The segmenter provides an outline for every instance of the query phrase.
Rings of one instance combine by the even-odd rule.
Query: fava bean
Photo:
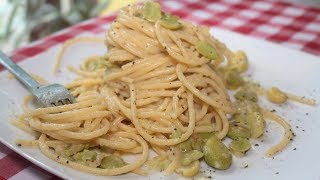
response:
[[[86,148],[87,148],[89,147],[82,144],[74,144],[76,145],[71,145],[64,150],[63,155],[68,156],[66,157],[70,157],[75,154],[81,151]]]
[[[179,22],[179,18],[176,16],[175,16],[168,14],[164,14],[164,15],[161,20],[161,25],[166,28],[172,30],[174,30],[179,29],[183,27],[182,23]]]
[[[156,156],[146,162],[146,166],[150,169],[153,170],[162,171],[166,169],[169,165],[171,161],[166,158],[167,157],[161,156]]]
[[[122,167],[126,165],[126,162],[125,162],[120,158],[116,156],[112,155],[108,155],[104,157],[101,161],[101,163],[99,167],[103,169],[110,169]]]
[[[95,151],[92,151],[85,149],[81,152],[79,152],[75,154],[72,156],[74,160],[78,161],[82,161],[84,162],[88,160],[88,161],[92,161],[96,160],[97,154]]]
[[[84,64],[84,70],[89,71],[94,71],[98,69],[104,69],[108,68],[113,67],[113,64],[109,61],[108,60],[103,58],[104,57],[100,57],[96,56],[98,57],[92,57],[87,60]]]
[[[288,98],[286,94],[279,89],[275,87],[273,87],[267,91],[267,99],[271,102],[275,103],[276,104],[281,104],[287,101]]]
[[[243,153],[247,151],[251,148],[251,145],[248,139],[244,138],[236,138],[238,139],[234,139],[230,144],[230,149],[233,151],[243,152]]]
[[[207,140],[212,136],[215,134],[212,132],[209,133],[209,132],[206,133],[197,133],[193,138],[192,144],[192,148],[200,151],[202,150],[202,147]]]
[[[189,165],[190,164],[194,161],[199,159],[203,157],[203,153],[200,151],[196,150],[192,150],[190,151],[189,151],[183,154],[182,158],[181,159],[181,164],[185,166]]]
[[[228,62],[228,67],[231,69],[235,69],[240,73],[241,73],[247,70],[248,68],[248,60],[246,55],[243,50],[242,52],[241,50],[239,51],[237,51],[234,55]]]
[[[244,84],[244,82],[238,71],[234,70],[229,70],[231,71],[226,72],[224,76],[224,80],[225,86],[229,89],[233,90],[238,88]]]
[[[258,102],[258,97],[256,93],[252,91],[248,90],[240,89],[242,90],[237,91],[235,95],[234,96],[236,99],[241,101],[244,100],[248,100],[254,102]]]
[[[145,3],[143,11],[143,17],[147,20],[151,22],[155,22],[161,19],[162,16],[160,7],[159,3],[153,2],[148,1],[148,2]]]
[[[203,147],[204,158],[206,163],[210,166],[214,168],[223,170],[227,169],[231,166],[232,160],[232,156],[228,148],[223,144],[219,138],[214,135],[215,136],[212,136],[208,139]]]
[[[253,138],[257,138],[263,135],[265,127],[265,121],[261,113],[259,112],[254,112],[249,114],[248,115],[248,121],[250,126],[251,132],[251,137]]]
[[[250,129],[247,128],[243,126],[239,125],[230,125],[227,135],[228,137],[232,139],[245,138],[250,138],[251,134],[250,133]]]
[[[176,173],[177,172],[181,174],[186,177],[191,177],[195,175],[199,172],[200,167],[200,163],[197,159],[196,161],[194,161],[190,164],[187,166],[183,166],[176,169]]]
[[[195,44],[195,46],[196,50],[203,56],[211,60],[217,59],[218,57],[217,53],[215,49],[212,45],[205,41],[200,41]]]
[[[181,150],[181,152],[186,152],[192,150],[192,142],[190,138],[187,139],[187,140],[176,145],[177,148]],[[171,139],[180,138],[182,134],[183,133],[179,130],[175,130],[170,136]]]

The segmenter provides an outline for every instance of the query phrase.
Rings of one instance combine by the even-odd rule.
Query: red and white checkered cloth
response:
[[[243,34],[275,42],[293,48],[311,53],[316,55],[320,55],[320,8],[307,7],[295,5],[287,3],[269,0],[265,1],[257,0],[220,0],[216,1],[204,0],[180,0],[176,1],[170,0],[160,0],[163,10],[167,11],[171,13],[198,24],[222,28],[237,32]],[[73,26],[18,50],[13,53],[12,58],[16,61],[21,61],[27,58],[38,54],[57,44],[62,43],[66,40],[85,32],[95,32],[99,33],[105,31],[105,25],[111,22],[116,17],[112,13],[111,15],[86,21],[77,25]],[[51,179],[56,177],[29,162],[0,143],[0,178],[9,179]]]

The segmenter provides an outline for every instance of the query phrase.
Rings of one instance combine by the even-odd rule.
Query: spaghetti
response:
[[[207,145],[205,135],[216,136],[219,141],[227,136],[231,138],[231,131],[228,127],[237,128],[240,124],[244,129],[251,128],[251,134],[262,135],[252,130],[256,127],[263,130],[264,122],[259,119],[261,114],[281,124],[285,130],[285,137],[280,143],[269,150],[266,155],[271,156],[285,148],[292,136],[290,125],[281,118],[271,112],[257,108],[256,101],[241,100],[237,103],[246,106],[242,107],[235,106],[230,100],[226,86],[236,82],[232,79],[224,80],[225,76],[232,74],[235,67],[239,68],[239,61],[236,67],[233,63],[240,53],[234,53],[223,44],[211,36],[206,27],[195,26],[168,14],[160,13],[160,19],[156,3],[148,2],[144,5],[128,6],[120,11],[117,18],[112,24],[106,35],[108,52],[104,57],[93,56],[89,58],[82,64],[80,69],[73,67],[67,68],[81,77],[66,85],[66,86],[76,98],[77,103],[31,110],[24,105],[25,113],[13,124],[29,133],[33,133],[36,139],[31,141],[20,140],[16,143],[25,146],[38,146],[42,153],[48,157],[60,163],[82,171],[99,175],[116,175],[132,172],[139,174],[145,174],[142,165],[153,160],[148,160],[148,156],[150,147],[169,164],[161,166],[167,175],[177,171],[186,176],[194,176],[199,171],[199,161],[203,155],[207,164],[211,164],[206,156],[212,152],[200,152],[202,147]],[[95,38],[81,38],[69,41],[63,46],[53,70],[56,72],[66,48],[75,42],[91,40],[95,42],[102,42]],[[237,117],[240,117],[249,112],[257,115],[253,121],[247,122],[237,121]],[[128,163],[123,160],[125,154],[139,155],[137,160],[132,163]],[[181,158],[195,158],[188,164],[181,164]],[[222,62],[233,65],[231,69],[223,68]],[[198,156],[186,156],[187,152],[194,152]],[[235,73],[241,73],[244,66]],[[230,120],[233,116],[237,122]],[[224,146],[221,141],[219,145]],[[223,167],[213,167],[219,169]]]

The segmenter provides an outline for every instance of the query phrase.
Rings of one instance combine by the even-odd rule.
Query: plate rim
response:
[[[274,42],[268,41],[265,39],[263,39],[235,32],[221,28],[218,28],[213,26],[209,26],[209,30],[210,34],[216,30],[217,30],[226,34],[233,34],[237,36],[241,36],[241,37],[251,41],[255,41],[260,44],[261,43],[266,44],[269,46],[276,46],[276,48],[280,48],[287,51],[297,53],[302,55],[303,56],[307,56],[308,59],[312,60],[312,62],[319,62],[320,64],[320,56],[315,55],[298,49],[294,49]],[[21,156],[37,166],[47,171],[52,174],[64,179],[69,179],[69,178],[73,179],[74,177],[67,176],[66,174],[57,170],[52,166],[49,166],[45,164],[33,157],[24,152],[18,147],[17,147],[4,139],[4,138],[0,136],[0,142],[4,144],[5,146]],[[26,61],[33,59],[46,53],[51,49],[56,48],[56,46],[61,46],[65,42],[60,42],[35,55],[28,57],[18,61],[18,64],[22,63],[26,63]],[[91,35],[93,36],[97,35],[91,32],[85,32],[77,35],[71,38],[75,38],[81,36],[82,36],[87,33],[93,34]],[[63,165],[47,157],[49,161],[53,161],[59,164],[60,167],[66,168],[66,167],[70,168],[70,167]],[[5,75],[8,71],[4,69],[0,71],[0,77]],[[40,40],[33,42],[32,45],[36,44],[41,42],[44,40]],[[94,174],[83,172],[87,174],[94,176]],[[54,34],[59,34],[61,33],[65,30],[62,30],[62,32],[58,32]],[[22,47],[25,48],[31,46],[31,45],[26,45],[28,46]],[[40,150],[39,149],[39,153],[42,154]],[[6,122],[10,123],[9,121]]]

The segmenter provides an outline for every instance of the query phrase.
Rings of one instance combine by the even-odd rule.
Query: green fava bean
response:
[[[232,139],[245,138],[250,138],[251,134],[250,135],[250,130],[246,128],[239,125],[235,126],[236,125],[230,125],[227,135],[228,137]]]
[[[195,137],[193,139],[192,144],[192,148],[197,150],[201,150],[203,145],[204,145],[204,144],[210,137],[214,135],[214,133],[210,132],[211,133],[206,132],[208,133],[197,133]]]
[[[244,90],[239,90],[234,96],[236,99],[241,101],[242,100],[248,100],[253,102],[257,102],[258,101],[258,97],[256,93],[252,91]]]
[[[200,41],[195,44],[195,46],[196,50],[203,56],[211,60],[219,58],[218,57],[217,53],[214,47],[210,44],[205,41]]]
[[[251,147],[251,145],[248,139],[244,138],[237,138],[239,139],[234,139],[230,144],[230,149],[233,151],[244,152],[248,151]]]
[[[203,157],[203,153],[197,150],[192,150],[190,151],[189,151],[183,154],[181,161],[181,164],[184,166],[186,166],[190,164],[194,161],[199,159]]]
[[[243,126],[250,127],[248,125],[247,116],[243,113],[239,114],[235,114],[233,117],[233,118],[235,121],[236,122],[242,125]]]
[[[84,70],[89,71],[91,72],[96,70],[99,69],[105,69],[110,68],[114,66],[114,64],[107,59],[106,59],[102,57],[94,57],[94,59],[90,59],[85,62],[84,66]]]
[[[187,139],[187,140],[178,144],[177,146],[181,151],[182,152],[186,152],[192,150],[192,141],[189,139]]]
[[[287,101],[288,97],[286,94],[279,89],[275,87],[273,87],[267,91],[267,99],[271,102],[275,103],[276,104],[281,104]]]
[[[73,159],[75,159],[77,161],[88,161],[86,160],[92,161],[96,160],[97,154],[95,151],[92,151],[85,149],[81,152],[79,152],[74,155],[73,154]]]
[[[224,81],[226,86],[228,89],[232,89],[233,90],[238,88],[244,84],[244,82],[238,71],[232,70],[228,72],[227,72],[224,77]]]
[[[177,148],[180,149],[181,152],[186,152],[192,150],[192,142],[190,138],[188,139],[187,140],[176,145]],[[170,136],[170,138],[174,139],[176,138],[180,138],[182,134],[182,132],[178,130],[175,130]]]
[[[122,167],[126,165],[126,162],[125,162],[120,158],[116,156],[110,155],[108,155],[103,158],[99,167],[103,169],[110,169]]]
[[[165,14],[162,18],[161,23],[162,26],[168,29],[173,30],[179,29],[183,27],[182,22],[181,24],[178,20],[180,19],[176,16],[174,16],[169,14]]]
[[[170,160],[163,156],[156,156],[146,162],[146,165],[149,169],[154,170],[162,171],[166,169],[168,167],[171,162]]]
[[[204,158],[206,163],[210,166],[217,169],[223,170],[227,169],[231,166],[232,160],[232,156],[228,148],[223,144],[219,138],[214,135],[208,139],[203,147]]]
[[[82,144],[74,144],[76,145],[71,145],[67,148],[66,149],[63,153],[64,156],[69,157],[70,157],[75,154],[79,152],[88,147],[89,146],[86,146]]]
[[[151,2],[149,1],[145,3],[143,13],[143,17],[149,21],[151,22],[155,22],[161,19],[162,16],[160,7],[159,3],[153,2]]]
[[[243,52],[245,51],[240,50],[238,51],[234,54],[234,55],[228,62],[228,66],[229,68],[233,68],[237,70],[237,71],[241,73],[247,70],[248,68],[248,59],[245,53]]]
[[[236,113],[238,114],[242,114],[244,115],[254,112],[259,112],[260,110],[260,108],[258,104],[254,102],[247,100],[240,100],[242,101],[237,100],[234,104],[236,109]]]
[[[250,125],[251,133],[251,137],[253,138],[257,138],[261,136],[264,132],[265,128],[265,121],[261,113],[259,112],[255,112],[248,114],[248,121]]]
[[[200,137],[203,141],[207,141],[210,137],[214,135],[214,133],[210,132],[206,132],[208,133],[198,133],[199,139]]]
[[[200,167],[200,163],[197,159],[196,161],[194,161],[190,164],[187,166],[182,166],[176,169],[176,172],[181,174],[182,175],[186,177],[192,177],[196,175],[199,171]]]

